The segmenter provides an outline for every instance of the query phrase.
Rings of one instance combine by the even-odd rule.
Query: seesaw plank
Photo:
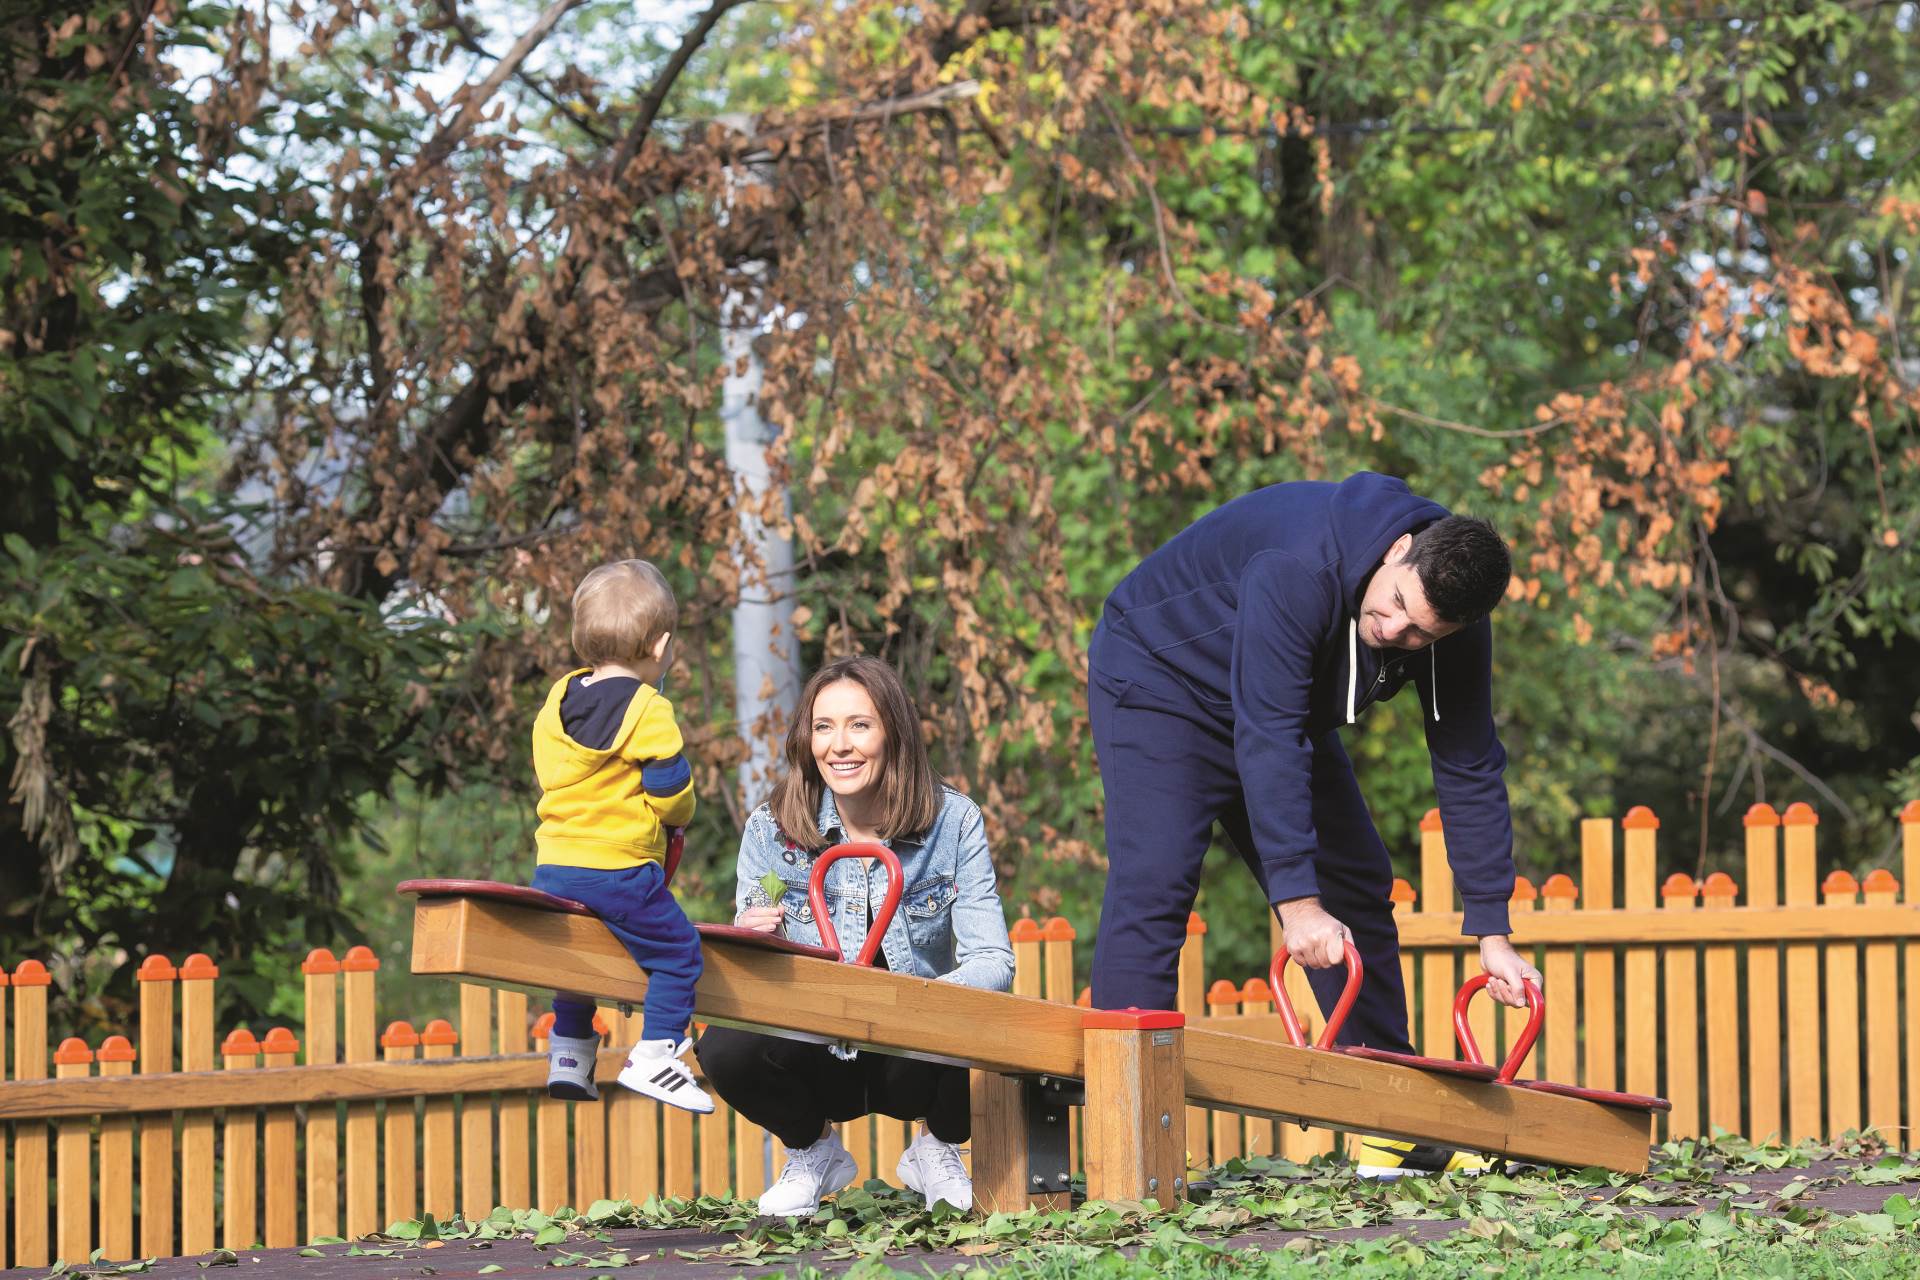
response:
[[[1189,1027],[1184,1032],[1186,1093],[1197,1104],[1381,1135],[1439,1142],[1533,1160],[1638,1173],[1646,1168],[1652,1121],[1643,1111],[1462,1079],[1261,1040],[1268,1019],[1246,1019],[1249,1036]],[[822,1039],[1011,1074],[1085,1075],[1081,1010],[1033,998],[997,993],[708,939],[705,971],[696,991],[697,1013],[706,1021]],[[602,1000],[640,1002],[647,982],[620,945],[597,921],[490,901],[444,897],[417,902],[412,971],[538,992],[560,984]]]

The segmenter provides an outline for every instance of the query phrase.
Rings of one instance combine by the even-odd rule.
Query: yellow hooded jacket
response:
[[[565,732],[560,713],[561,700],[570,682],[591,670],[570,672],[553,686],[534,724],[532,740],[535,771],[543,793],[538,805],[537,856],[538,863],[620,871],[650,860],[664,860],[667,827],[687,825],[696,810],[691,771],[683,753],[684,744],[669,702],[651,684],[640,684],[609,747],[600,750],[581,745]]]

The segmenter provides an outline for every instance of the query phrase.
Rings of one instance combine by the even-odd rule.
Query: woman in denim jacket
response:
[[[786,773],[746,825],[737,864],[736,923],[806,943],[821,943],[806,893],[814,856],[833,845],[853,841],[882,842],[899,857],[905,889],[874,963],[897,972],[1003,992],[1012,986],[1013,958],[980,811],[971,800],[941,783],[928,760],[915,710],[896,672],[879,659],[861,656],[837,659],[813,674],[799,699],[803,713],[786,736]],[[906,1187],[964,1210],[972,1205],[972,1186],[956,1148],[970,1138],[969,1074],[961,1068],[869,1052],[844,1053],[832,1047],[714,1026],[700,1038],[697,1054],[711,1087],[739,1113],[772,1133],[788,1148],[781,1176],[758,1202],[762,1214],[803,1217],[856,1177],[856,1166],[831,1125],[876,1113],[924,1123],[896,1169]],[[887,891],[887,871],[874,860],[847,858],[829,867],[823,888],[844,960],[858,955]],[[777,902],[760,882],[770,871],[782,882]]]

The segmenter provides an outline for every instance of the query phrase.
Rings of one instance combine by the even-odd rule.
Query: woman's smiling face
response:
[[[886,733],[869,692],[854,680],[839,680],[819,690],[812,709],[811,738],[813,756],[824,783],[838,798],[859,795],[878,782],[884,761]]]

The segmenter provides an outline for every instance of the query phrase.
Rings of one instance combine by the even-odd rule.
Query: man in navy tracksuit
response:
[[[1090,643],[1089,703],[1105,796],[1109,871],[1092,968],[1095,1007],[1174,1007],[1178,955],[1216,821],[1268,891],[1294,959],[1306,966],[1322,1008],[1331,1008],[1342,984],[1343,940],[1352,939],[1365,962],[1366,982],[1341,1037],[1344,1042],[1411,1052],[1386,849],[1371,821],[1338,732],[1366,707],[1413,682],[1418,692],[1449,853],[1464,904],[1463,933],[1476,936],[1495,998],[1521,1005],[1521,980],[1539,976],[1509,945],[1507,906],[1515,876],[1503,752],[1491,715],[1491,612],[1511,576],[1506,546],[1491,528],[1415,495],[1398,479],[1362,472],[1338,483],[1288,482],[1243,495],[1196,522],[1142,562],[1111,594]]]

